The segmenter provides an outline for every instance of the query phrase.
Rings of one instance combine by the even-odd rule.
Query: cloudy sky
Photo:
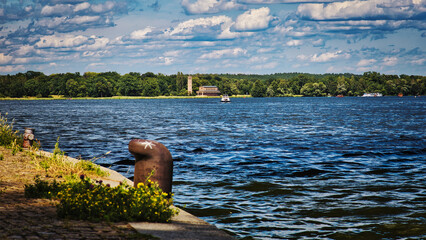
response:
[[[389,74],[413,74],[426,75],[426,0],[224,0],[99,0],[95,1],[75,0],[0,0],[0,74],[12,74],[30,70],[43,72],[47,74],[71,72],[95,72],[116,71],[122,74],[130,72],[174,74],[180,71],[184,73],[255,73],[259,74],[285,72],[330,73],[378,71]]]

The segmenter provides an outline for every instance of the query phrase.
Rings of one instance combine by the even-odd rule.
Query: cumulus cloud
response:
[[[6,55],[2,53],[0,53],[0,64],[7,64],[11,62],[13,58],[12,56]]]
[[[200,59],[217,59],[229,57],[236,57],[247,54],[247,50],[240,48],[236,48],[232,49],[216,50],[215,50],[209,53],[204,54],[200,56]]]
[[[410,61],[412,64],[417,65],[423,65],[426,61],[426,59],[424,58],[420,58],[422,59],[417,59]]]
[[[320,55],[314,54],[311,59],[311,62],[327,62],[337,58],[347,58],[350,56],[347,54],[341,52],[343,51],[338,51],[334,52],[329,52],[321,54]]]
[[[23,65],[15,65],[17,66],[11,65],[7,65],[9,66],[0,66],[0,72],[13,72],[24,71],[24,69],[25,69]]]
[[[350,56],[350,55],[346,53],[342,53],[344,52],[340,50],[339,51],[333,52],[328,52],[320,54],[314,54],[310,56],[304,55],[302,54],[297,56],[297,59],[302,61],[306,61],[307,60],[311,62],[328,62],[335,59],[344,58],[349,58]]]
[[[174,61],[174,59],[170,57],[159,57],[158,59],[162,65],[171,65]]]
[[[426,9],[426,0],[370,0],[368,1],[358,0],[353,1],[335,2],[327,4],[318,4],[316,3],[302,4],[298,6],[297,11],[298,15],[305,19],[316,20],[337,20],[342,19],[365,20],[376,20],[380,19],[389,20],[402,20],[424,18],[424,13]]]
[[[72,11],[73,13],[73,9],[72,5],[68,4],[58,4],[53,6],[47,5],[42,8],[40,13],[44,16],[58,16],[69,15]]]
[[[303,44],[303,41],[301,40],[291,40],[287,42],[286,45],[289,46],[299,46]]]
[[[383,60],[383,65],[388,66],[392,66],[396,65],[398,61],[397,57],[385,57]]]
[[[237,17],[235,24],[235,29],[241,31],[245,31],[260,30],[268,28],[270,21],[274,18],[270,15],[270,9],[267,7],[261,7],[263,8],[249,10],[242,14]]]
[[[377,62],[377,60],[373,59],[361,59],[357,64],[358,67],[361,67],[368,66]]]
[[[92,11],[96,13],[101,13],[109,11],[115,7],[115,3],[110,1],[106,1],[108,2],[97,4],[93,4],[91,7]]]
[[[84,10],[89,9],[90,5],[91,4],[87,2],[83,2],[83,3],[78,4],[74,7],[73,11],[76,12],[78,12]]]
[[[146,28],[139,30],[133,31],[130,35],[130,39],[137,40],[145,39],[149,37],[147,35],[152,32],[153,29],[150,27],[146,27]]]
[[[239,4],[234,0],[196,0],[198,1],[192,3],[188,0],[182,0],[181,4],[187,14],[193,14],[214,13],[234,9],[238,9],[244,7],[240,4]]]
[[[47,36],[41,37],[39,41],[35,45],[36,48],[53,48],[58,49],[65,48],[76,51],[98,50],[106,48],[109,42],[110,42],[108,38],[102,37],[91,36],[89,37],[81,35],[76,36],[72,35],[67,35],[61,36],[53,35],[51,36]]]
[[[41,48],[63,48],[76,47],[81,45],[85,43],[87,43],[88,39],[87,37],[79,35],[80,36],[74,36],[68,35],[66,36],[45,36],[40,39],[40,41],[35,44],[36,47]]]
[[[109,17],[99,16],[75,16],[73,17],[64,17],[44,18],[34,22],[29,25],[27,31],[30,32],[35,32],[39,34],[45,35],[49,35],[55,32],[64,33],[76,31],[81,30],[85,30],[89,28],[93,28],[106,27],[113,26],[114,24]]]
[[[319,3],[332,2],[341,1],[339,0],[240,0],[238,1],[242,3],[253,4],[270,4],[289,3],[313,3],[317,2]],[[344,0],[340,0],[342,1]]]
[[[231,27],[234,24],[231,18],[227,16],[222,15],[220,16],[215,16],[207,18],[203,18],[191,19],[180,23],[174,28],[167,29],[164,33],[165,36],[174,39],[186,39],[202,41],[208,40],[227,39],[231,39],[236,38],[240,36],[247,36],[252,33],[237,33],[231,31]]]

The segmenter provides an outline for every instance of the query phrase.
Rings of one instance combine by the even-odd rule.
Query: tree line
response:
[[[255,97],[278,97],[299,95],[308,96],[334,96],[338,95],[351,96],[359,96],[367,92],[376,92],[385,95],[425,95],[425,90],[426,76],[404,75],[388,75],[375,72],[367,72],[361,75],[351,74],[318,74],[296,73],[281,73],[260,75],[252,74],[192,74],[193,88],[193,96],[200,86],[217,86],[222,94],[235,95],[242,95],[249,94]],[[105,72],[101,73],[87,72],[83,74],[78,73],[63,73],[47,75],[41,72],[29,71],[25,73],[18,73],[14,75],[0,75],[0,97],[48,97],[52,95],[63,95],[67,97],[100,97],[123,96],[187,96],[187,75],[180,72],[172,75],[156,74],[150,72],[142,73],[132,72],[122,75],[116,72]]]

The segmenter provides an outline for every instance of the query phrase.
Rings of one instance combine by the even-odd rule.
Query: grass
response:
[[[91,161],[87,160],[72,161],[68,160],[63,151],[59,147],[59,139],[58,137],[53,153],[50,157],[42,156],[37,148],[33,149],[29,149],[27,153],[33,159],[33,163],[38,167],[45,171],[46,175],[55,176],[61,176],[65,177],[69,179],[74,179],[81,174],[85,174],[92,177],[104,177],[108,175],[108,172],[102,170],[100,166],[95,164]]]

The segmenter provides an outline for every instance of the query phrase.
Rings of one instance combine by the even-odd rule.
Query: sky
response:
[[[40,71],[46,74],[73,72],[102,72],[115,71],[121,74],[132,72],[149,72],[167,74],[224,73],[265,74],[291,72],[316,73],[362,73],[372,71],[388,74],[426,75],[426,0],[205,0],[99,0],[95,1],[75,0],[0,0],[0,75],[31,71]]]

